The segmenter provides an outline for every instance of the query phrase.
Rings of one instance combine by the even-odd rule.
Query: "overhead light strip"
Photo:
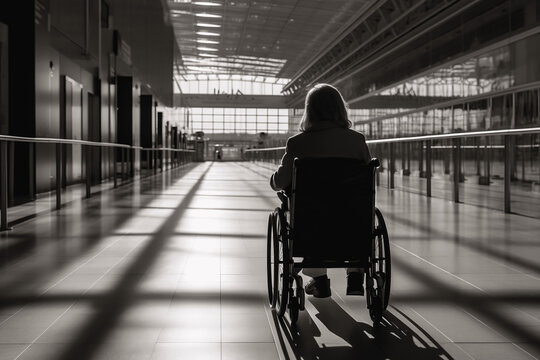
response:
[[[209,6],[213,7],[222,6],[222,4],[214,2],[202,1],[197,1],[193,2],[194,5],[203,6]]]
[[[198,50],[205,51],[218,51],[218,49],[206,47],[197,47]]]
[[[206,36],[221,36],[219,35],[221,34],[212,32],[204,31],[200,31],[196,32],[197,35]]]
[[[206,39],[197,39],[196,42],[203,44],[219,44],[219,41],[210,40]]]
[[[205,13],[197,13],[194,15],[198,17],[211,18],[219,18],[223,17],[221,15]]]
[[[204,23],[196,23],[197,26],[201,27],[218,28],[222,26],[218,24]]]

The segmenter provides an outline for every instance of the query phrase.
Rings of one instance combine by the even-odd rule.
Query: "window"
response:
[[[251,134],[265,132],[270,134],[275,133],[287,133],[289,129],[289,110],[285,109],[249,108],[190,108],[189,113],[190,127],[191,131],[203,131],[208,134],[217,133],[224,133]]]

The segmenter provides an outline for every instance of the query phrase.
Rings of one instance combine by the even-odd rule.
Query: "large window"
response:
[[[351,109],[351,117],[356,129],[363,132],[370,138],[380,138],[434,134],[454,132],[514,128],[534,126],[539,125],[540,98],[538,84],[540,77],[538,66],[540,59],[539,52],[534,50],[540,38],[540,27],[535,34],[526,37],[500,43],[466,58],[459,59],[426,73],[386,88],[374,89],[369,100],[376,100],[378,96],[385,101],[395,95],[397,104],[410,104],[409,106],[374,109]],[[357,107],[363,105],[360,101],[352,104]]]
[[[380,92],[381,95],[396,95],[453,98],[458,97],[467,97],[510,88],[514,85],[515,79],[511,59],[513,47],[509,46],[504,46],[475,57],[441,68],[429,74],[411,79],[403,83]]]
[[[208,134],[220,133],[251,134],[264,132],[269,133],[287,133],[289,128],[288,123],[288,109],[264,108],[200,108],[196,107],[189,109],[189,127],[191,132],[202,131]]]
[[[358,120],[362,111],[358,109],[352,119],[356,120],[355,129],[360,131],[370,138],[384,138],[406,136],[425,135],[469,131],[519,128],[540,126],[539,110],[540,106],[540,88],[533,88],[491,96],[487,95],[481,99],[477,97],[468,101],[464,98],[462,102],[449,106],[434,107],[430,109],[425,109],[403,113],[396,113],[395,116],[388,115],[370,120]]]

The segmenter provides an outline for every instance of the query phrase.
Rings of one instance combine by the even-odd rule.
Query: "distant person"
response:
[[[306,95],[304,113],[300,123],[300,132],[287,140],[285,153],[277,170],[272,174],[270,182],[272,189],[277,191],[284,190],[289,193],[292,181],[293,162],[295,158],[316,157],[324,158],[331,157],[337,157],[359,159],[367,164],[372,159],[363,134],[351,129],[352,124],[348,117],[348,107],[339,91],[334,87],[328,84],[316,84]],[[322,268],[303,269],[303,273],[312,278],[305,287],[305,293],[322,298],[331,296],[330,281],[327,276],[327,269]],[[364,295],[363,281],[365,271],[359,268],[347,268],[347,295]]]

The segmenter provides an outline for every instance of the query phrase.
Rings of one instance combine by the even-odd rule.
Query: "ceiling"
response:
[[[349,26],[377,0],[370,0],[197,0],[167,0],[169,15],[180,53],[176,57],[176,72],[180,74],[198,74],[205,73],[222,74],[257,75],[281,78],[292,78],[307,67],[320,53],[345,34]]]

